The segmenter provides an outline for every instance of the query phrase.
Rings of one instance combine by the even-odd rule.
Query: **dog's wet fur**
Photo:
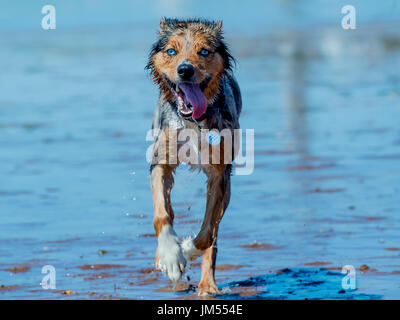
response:
[[[199,294],[218,294],[219,291],[214,278],[217,249],[217,239],[218,227],[230,200],[230,180],[232,164],[221,160],[220,164],[211,164],[189,163],[191,167],[203,170],[207,176],[207,200],[205,216],[199,234],[193,239],[187,238],[181,243],[173,228],[174,215],[171,204],[170,195],[174,183],[173,175],[178,164],[168,160],[176,157],[170,149],[159,143],[161,134],[166,139],[167,145],[176,141],[170,130],[181,130],[187,128],[198,130],[200,126],[205,129],[232,130],[239,128],[239,117],[242,105],[240,90],[232,72],[234,61],[223,38],[222,23],[198,19],[183,20],[163,18],[160,23],[159,35],[150,52],[147,68],[160,91],[159,100],[153,120],[154,137],[153,160],[151,167],[151,184],[154,208],[154,226],[158,240],[158,247],[156,255],[156,267],[165,272],[174,283],[178,282],[185,271],[186,263],[202,255],[202,274],[198,289]],[[224,148],[232,148],[233,143],[226,147],[223,136],[220,145],[220,154],[224,155]],[[166,161],[161,161],[158,156],[162,153],[166,155]],[[234,150],[228,150],[234,159]]]

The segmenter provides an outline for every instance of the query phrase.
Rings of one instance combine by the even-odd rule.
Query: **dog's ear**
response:
[[[162,17],[160,21],[160,28],[159,32],[160,34],[164,33],[170,29],[171,27],[172,22],[173,24],[173,19],[165,18],[167,17]]]
[[[220,33],[222,33],[222,29],[223,23],[220,19],[219,21],[216,21],[215,24],[215,30]]]
[[[160,21],[160,31],[165,31],[167,26],[167,22],[165,17],[162,17]]]

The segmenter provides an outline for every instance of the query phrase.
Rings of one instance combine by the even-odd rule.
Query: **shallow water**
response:
[[[241,87],[244,105],[240,126],[255,130],[255,167],[252,175],[232,177],[232,200],[220,228],[217,282],[225,293],[218,299],[400,299],[399,191],[400,165],[400,22],[394,20],[400,9],[396,2],[379,9],[370,0],[359,4],[358,30],[347,31],[340,28],[340,8],[326,2],[277,1],[266,4],[260,1],[247,8],[228,6],[216,2],[201,6],[193,2],[172,6],[161,0],[146,6],[122,1],[117,11],[104,1],[88,2],[77,11],[78,2],[54,2],[57,9],[57,30],[47,32],[40,29],[40,9],[27,0],[24,9],[8,3],[0,25],[0,299],[121,299],[194,299],[200,272],[199,264],[192,264],[180,285],[173,292],[170,282],[152,267],[156,245],[152,223],[152,203],[145,152],[151,144],[145,140],[158,94],[143,70],[160,15],[204,15],[224,18],[226,37],[238,62],[235,72]],[[178,171],[172,197],[176,215],[176,229],[180,236],[194,235],[199,229],[205,206],[205,177],[181,167]],[[346,265],[353,265],[357,272],[357,289],[343,292],[341,268]],[[43,265],[53,265],[56,270],[56,290],[45,290],[41,286]],[[18,13],[22,22],[8,18]]]

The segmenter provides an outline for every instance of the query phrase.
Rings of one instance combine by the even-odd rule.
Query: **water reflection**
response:
[[[307,124],[307,108],[305,75],[307,72],[307,60],[306,51],[304,47],[305,40],[301,33],[295,32],[288,34],[286,42],[288,51],[283,61],[287,84],[284,93],[285,97],[284,104],[287,114],[287,130],[291,138],[288,139],[286,148],[295,152],[303,159],[308,158],[309,154],[309,140]]]

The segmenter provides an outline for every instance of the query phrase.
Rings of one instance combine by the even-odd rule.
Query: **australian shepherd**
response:
[[[151,185],[154,209],[154,226],[158,242],[155,265],[162,271],[176,284],[184,273],[187,262],[202,256],[201,279],[197,289],[200,295],[219,294],[214,275],[217,251],[217,241],[218,227],[230,200],[230,181],[232,165],[230,160],[236,156],[231,143],[227,143],[226,135],[221,137],[217,134],[215,142],[208,140],[202,131],[209,132],[232,132],[239,127],[239,117],[242,104],[240,90],[232,72],[233,59],[223,38],[222,22],[197,19],[182,20],[162,18],[158,38],[150,52],[147,67],[155,83],[159,87],[160,95],[153,121],[153,132],[154,136],[153,157],[151,168]],[[183,144],[178,138],[180,131],[190,129],[198,133],[199,144],[203,145],[203,139],[207,140],[208,156],[201,155],[199,162],[186,161],[191,167],[203,170],[207,177],[207,197],[205,214],[200,231],[194,239],[188,237],[181,242],[173,228],[174,216],[170,196],[174,181],[173,175],[177,167],[182,160],[179,154]],[[217,149],[220,155],[224,155],[220,161],[214,161],[213,152]]]

